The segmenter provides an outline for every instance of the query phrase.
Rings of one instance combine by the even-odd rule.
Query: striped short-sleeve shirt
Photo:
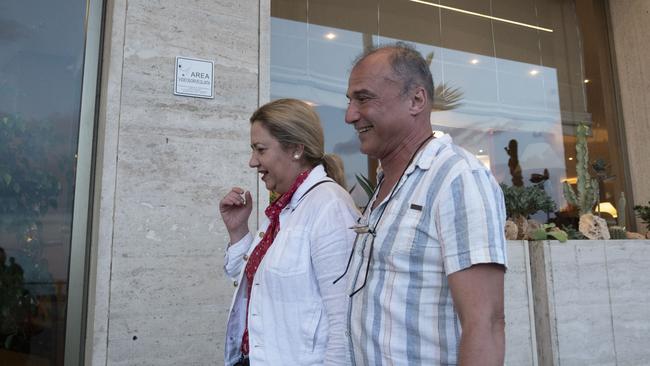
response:
[[[506,255],[504,231],[505,211],[502,191],[491,173],[472,154],[453,144],[447,135],[432,141],[420,151],[397,184],[392,199],[386,199],[362,218],[375,233],[358,235],[351,267],[350,291],[360,288],[368,271],[364,288],[353,296],[349,310],[350,344],[355,365],[456,365],[461,331],[459,319],[455,311],[447,279],[450,274],[480,263],[497,263],[506,266]]]

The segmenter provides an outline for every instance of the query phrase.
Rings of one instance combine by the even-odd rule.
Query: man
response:
[[[406,44],[398,43],[370,50],[356,62],[351,72],[347,94],[349,104],[345,119],[356,128],[363,153],[379,160],[383,170],[378,179],[378,189],[368,205],[363,221],[356,229],[359,234],[355,246],[351,271],[350,339],[354,364],[359,365],[503,365],[505,344],[503,284],[506,261],[504,230],[505,212],[502,193],[493,176],[473,155],[453,144],[450,137],[433,138],[430,116],[432,106],[433,82],[428,65],[419,53]]]

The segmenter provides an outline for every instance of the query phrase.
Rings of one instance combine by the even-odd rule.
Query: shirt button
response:
[[[238,286],[238,281],[234,280],[236,281],[233,281],[233,286],[236,287]]]
[[[265,233],[263,232],[259,232],[259,237],[262,238],[263,238]]]
[[[248,260],[249,256],[245,254],[243,257],[243,260],[246,261]]]

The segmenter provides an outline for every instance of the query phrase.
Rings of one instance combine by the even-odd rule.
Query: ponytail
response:
[[[322,163],[325,169],[327,176],[331,178],[338,183],[342,187],[347,190],[347,187],[342,159],[338,155],[332,154],[325,154],[322,159]]]

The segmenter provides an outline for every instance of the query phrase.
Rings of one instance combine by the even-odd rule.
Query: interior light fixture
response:
[[[536,69],[534,69],[530,71],[529,74],[533,76],[537,75],[540,72]]]
[[[335,33],[331,32],[328,33],[324,35],[326,36],[324,36],[326,39],[331,40],[335,39],[338,36]]]
[[[611,215],[614,219],[618,217],[616,208],[613,206],[611,202],[602,202],[597,205],[597,212],[607,213]]]
[[[569,157],[568,160],[571,161],[573,160],[573,157]]]
[[[590,79],[584,79],[584,82],[585,84],[590,82]]]
[[[498,21],[520,26],[534,29],[547,32],[553,32],[552,29],[536,26],[525,23],[514,21],[502,18],[495,17],[483,14],[443,5],[420,0],[409,0],[416,3],[428,5],[440,8],[461,13],[480,17]]]
[[[479,63],[480,61],[477,59],[473,59],[469,62],[474,65],[475,65]]]

